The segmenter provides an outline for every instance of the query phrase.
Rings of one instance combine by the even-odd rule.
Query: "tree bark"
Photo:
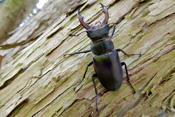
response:
[[[100,83],[97,79],[95,80],[98,92],[98,100],[99,113],[95,109],[95,93],[91,77],[94,72],[93,66],[89,68],[85,79],[77,88],[78,83],[82,78],[87,65],[92,60],[93,54],[91,53],[63,57],[65,54],[89,49],[91,43],[85,33],[77,37],[69,37],[69,34],[77,34],[85,30],[80,24],[76,15],[77,9],[81,7],[81,13],[85,21],[93,25],[104,18],[98,1],[68,1],[52,1],[40,12],[6,41],[1,46],[0,54],[4,56],[0,73],[0,114],[2,117],[9,116],[16,117],[31,116],[44,116],[48,117],[53,116],[69,117],[84,116],[116,117],[124,117],[157,116],[174,116],[175,84],[175,29],[175,0],[143,0],[140,2],[137,0],[117,0],[119,1],[109,0],[101,3],[108,7],[110,15],[109,23],[115,23],[120,17],[125,16],[124,20],[117,25],[115,34],[112,39],[116,48],[122,49],[128,53],[142,53],[141,57],[134,56],[132,57],[127,57],[120,53],[120,59],[127,64],[130,78],[130,80],[136,91],[135,95],[130,86],[126,81],[125,72],[123,72],[124,76],[124,80],[122,85],[118,91],[107,91]],[[55,9],[63,9],[65,10],[56,15],[59,11]]]
[[[9,33],[16,28],[23,20],[23,19],[29,15],[29,13],[31,13],[34,7],[35,9],[36,5],[36,2],[39,0],[16,0],[18,1],[10,0],[4,0],[0,5],[0,30],[1,28],[0,35],[0,45],[3,42],[11,35],[13,35]]]

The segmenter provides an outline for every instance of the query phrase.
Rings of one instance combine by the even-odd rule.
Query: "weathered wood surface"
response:
[[[40,22],[45,18],[49,20],[53,16],[48,14],[56,9],[57,1],[52,1],[45,10],[41,11],[24,26],[20,29],[5,42],[1,46],[0,54],[4,56],[0,73],[0,114],[2,117],[9,116],[15,117],[32,116],[44,116],[48,117],[53,116],[69,117],[84,116],[98,116],[102,117],[109,116],[111,117],[116,116],[120,117],[123,116],[127,117],[134,116],[173,116],[175,111],[174,107],[175,95],[175,20],[175,0],[146,0],[139,3],[137,0],[122,0],[118,1],[112,0],[105,1],[90,0],[86,1],[73,1],[71,7],[66,6],[68,9],[72,8],[74,10],[65,10],[67,13],[62,13],[52,25],[48,25],[45,30],[37,30],[45,24]],[[128,66],[131,82],[136,90],[137,94],[133,94],[132,89],[124,79],[122,87],[117,91],[107,92],[96,78],[97,87],[99,94],[99,100],[98,104],[100,111],[98,114],[95,110],[95,94],[90,76],[94,73],[93,66],[88,70],[86,78],[79,87],[77,91],[73,90],[82,77],[87,64],[91,61],[93,56],[91,53],[64,57],[64,54],[82,50],[90,49],[90,42],[85,33],[77,37],[70,37],[67,35],[71,33],[76,34],[84,30],[77,19],[76,13],[76,9],[83,4],[81,10],[86,22],[94,24],[98,21],[102,21],[103,17],[99,4],[100,2],[108,7],[110,15],[110,23],[117,21],[119,17],[124,16],[126,17],[117,27],[113,39],[116,48],[120,48],[124,50],[128,53],[142,53],[142,57],[126,57],[121,54],[121,61],[125,61]]]
[[[0,3],[0,44],[5,41],[9,36],[10,38],[11,33],[12,33],[11,31],[15,29],[24,19],[26,17],[32,12],[33,8],[35,8],[35,6],[38,0],[16,0],[18,1],[10,0],[4,0],[4,1]]]

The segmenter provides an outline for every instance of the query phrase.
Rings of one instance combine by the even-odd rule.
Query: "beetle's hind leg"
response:
[[[136,92],[130,81],[129,74],[128,76],[127,64],[126,66],[125,62],[121,62],[122,67],[124,64],[125,68],[127,81],[133,90],[135,94]]]
[[[65,54],[64,57],[68,55],[73,55],[78,54],[91,52],[91,49],[88,49],[90,50],[80,51],[68,54]]]
[[[132,56],[136,55],[141,56],[141,53],[137,54],[128,54],[124,51],[121,49],[116,49],[116,51],[121,51],[124,55],[128,56]]]
[[[98,109],[98,103],[97,105],[98,101],[98,94],[95,82],[94,78],[95,79],[96,76],[97,78],[97,74],[93,74],[92,77],[94,87],[96,96],[96,111],[100,111]]]

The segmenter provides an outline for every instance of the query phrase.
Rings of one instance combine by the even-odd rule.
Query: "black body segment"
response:
[[[112,51],[108,53],[103,55],[94,56],[93,58],[93,62],[94,68],[98,78],[101,83],[106,89],[110,91],[114,91],[118,89],[121,86],[123,78],[121,62],[120,61],[117,51]]]
[[[92,53],[96,55],[100,55],[104,53],[112,51],[114,48],[113,42],[108,38],[108,39],[101,40],[95,43],[91,43],[91,49]]]
[[[93,29],[88,29],[87,31],[87,35],[93,42],[103,38],[106,37],[108,37],[109,31],[109,26],[110,25],[106,24],[104,26]]]

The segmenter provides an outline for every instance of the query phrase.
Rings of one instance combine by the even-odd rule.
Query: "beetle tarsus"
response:
[[[129,78],[127,66],[125,62],[121,62],[121,65],[126,67],[125,68],[125,69],[127,81],[133,90],[135,94],[136,92],[133,86],[130,81],[130,78]]]
[[[119,52],[120,50],[124,55],[128,56],[132,56],[131,55],[126,53],[126,52],[121,49],[117,49],[115,50]]]
[[[0,71],[1,69],[1,64],[3,57],[4,56],[0,55]]]
[[[140,58],[142,54],[140,53],[138,54],[130,54],[130,56],[133,56],[138,55]]]
[[[86,31],[82,31],[84,32],[80,32],[80,33],[76,35],[73,34],[69,34],[69,36],[74,36],[78,37],[80,35],[85,32],[88,32]]]
[[[65,54],[64,57],[68,55],[73,55],[78,54],[91,52],[91,48],[90,50],[80,51],[68,54]]]
[[[95,91],[96,97],[96,111],[100,111],[98,109],[98,94],[95,82],[95,79],[93,78],[97,77],[97,74],[93,74],[92,77],[92,79]]]
[[[141,55],[141,51],[139,54],[128,54],[131,56],[136,56],[134,55],[141,57],[142,53]]]
[[[142,53],[136,54],[128,54],[124,51],[121,49],[116,49],[116,51],[120,51],[125,55],[129,57],[130,56],[140,55],[139,56],[140,58],[141,54]]]

